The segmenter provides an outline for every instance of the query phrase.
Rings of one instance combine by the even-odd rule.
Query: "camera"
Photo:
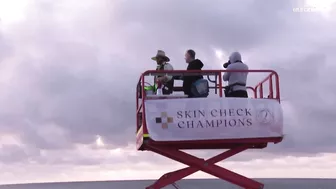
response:
[[[223,67],[226,68],[231,64],[230,59],[229,61],[223,64]]]

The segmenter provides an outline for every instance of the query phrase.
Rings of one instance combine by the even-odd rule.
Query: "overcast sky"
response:
[[[175,69],[185,69],[184,51],[192,47],[208,69],[219,69],[231,51],[238,50],[242,53],[243,59],[252,69],[273,69],[280,73],[282,102],[285,119],[285,141],[261,151],[253,151],[238,156],[223,164],[227,167],[251,177],[336,177],[336,99],[335,95],[336,65],[336,4],[329,0],[312,0],[308,2],[283,0],[213,0],[209,1],[201,0],[80,0],[0,0],[0,184],[6,183],[85,180],[158,178],[166,171],[184,166],[148,152],[136,152],[135,147],[135,84],[141,72],[156,66],[150,58],[160,49],[166,51]],[[302,8],[306,6],[316,6],[315,12],[293,12],[293,8]],[[197,152],[207,158],[215,152]],[[206,177],[206,174],[197,174],[196,177]],[[250,75],[250,81],[255,81],[254,76]]]

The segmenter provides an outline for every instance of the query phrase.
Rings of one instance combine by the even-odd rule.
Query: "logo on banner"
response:
[[[265,125],[269,125],[274,123],[275,119],[273,114],[272,111],[267,108],[263,108],[258,110],[257,111],[256,120],[261,124]]]
[[[268,126],[271,131],[276,133],[280,134],[282,133],[282,129],[283,128],[274,126],[275,121],[275,117],[274,112],[267,108],[261,108],[256,111],[256,122],[257,120],[259,124],[263,126]]]
[[[173,123],[173,117],[169,117],[167,113],[168,112],[161,112],[161,116],[160,117],[156,117],[155,120],[156,124],[161,124],[162,129],[168,129],[168,127],[169,123]]]

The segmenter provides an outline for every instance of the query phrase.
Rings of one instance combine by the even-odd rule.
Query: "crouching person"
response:
[[[225,87],[225,96],[228,97],[233,97],[248,98],[248,95],[246,89],[246,85],[248,72],[225,72],[224,76],[223,74],[223,79],[224,81],[228,81],[228,86]],[[242,61],[241,54],[238,52],[233,52],[230,56],[228,62],[223,65],[223,66],[227,71],[242,70],[248,70],[248,66],[244,63]]]

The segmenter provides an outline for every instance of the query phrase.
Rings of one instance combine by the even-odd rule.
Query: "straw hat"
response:
[[[158,50],[156,56],[151,58],[152,60],[156,61],[158,57],[163,57],[166,61],[167,62],[171,61],[170,60],[166,55],[164,51],[162,50]]]

